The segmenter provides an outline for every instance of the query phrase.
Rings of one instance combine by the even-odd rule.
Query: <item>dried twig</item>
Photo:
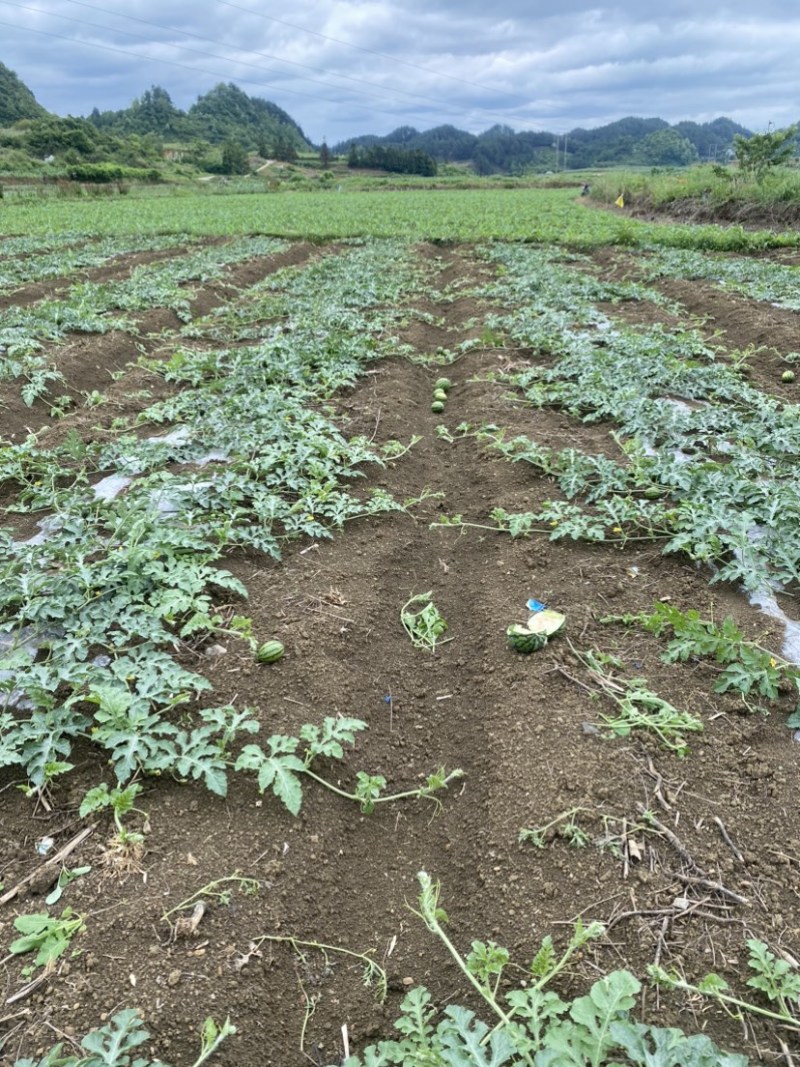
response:
[[[784,1041],[779,1038],[779,1043],[784,1057],[786,1061],[787,1067],[795,1067],[795,1061],[788,1047]]]
[[[555,673],[558,673],[568,680],[581,688],[588,693],[594,694],[595,690],[593,690],[578,679],[569,674],[566,670],[559,666],[553,668]]]
[[[739,904],[748,905],[749,901],[744,897],[728,889],[720,883],[701,877],[697,877],[679,873],[675,873],[674,877],[688,885],[697,885],[716,892],[725,897]]]
[[[678,853],[690,869],[694,870],[697,874],[701,876],[705,873],[697,864],[684,845],[673,831],[662,823],[643,806],[645,805],[638,804],[637,809],[642,816],[652,825],[652,827],[664,836]]]
[[[605,925],[605,931],[606,935],[620,922],[630,918],[639,917],[665,917],[671,919],[681,914],[685,914],[685,911],[681,911],[671,908],[653,909],[634,909],[613,915],[611,917]]]
[[[629,876],[630,862],[627,833],[627,820],[623,816],[621,837],[622,843],[623,865],[623,879],[627,880]]]
[[[51,976],[55,968],[54,961],[51,960],[36,978],[21,989],[7,998],[5,1004],[9,1006],[27,997]]]
[[[21,880],[0,898],[0,905],[7,903],[15,897],[22,888],[39,878],[41,873],[49,868],[57,869],[61,862],[80,846],[83,842],[94,830],[97,824],[92,824],[81,831],[41,866]]]
[[[659,967],[662,955],[666,947],[666,940],[672,918],[668,915],[663,919],[658,936],[656,951],[654,959],[654,966]]]
[[[655,768],[653,764],[652,759],[648,758],[648,765],[646,771],[655,782],[655,786],[653,793],[663,811],[668,813],[672,810],[667,800],[663,795],[662,788],[664,781],[663,777]]]
[[[724,841],[732,851],[736,859],[743,865],[745,864],[744,857],[729,835],[720,817],[714,816],[713,820],[718,827]]]

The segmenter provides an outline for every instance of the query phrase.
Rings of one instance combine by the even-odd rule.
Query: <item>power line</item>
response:
[[[29,27],[22,27],[17,23],[8,23],[0,20],[0,25],[16,30],[62,40],[78,46],[89,47],[103,51],[124,55],[141,61],[143,57],[138,53],[113,46],[78,39],[51,31],[40,30]],[[190,71],[194,73],[204,73],[216,78],[224,77],[220,73],[170,60],[159,58],[146,57],[149,62],[169,65]],[[246,79],[239,78],[238,80],[250,85],[255,85],[261,88],[267,88],[274,91],[275,86]],[[315,96],[295,90],[281,88],[280,91],[317,100]],[[9,3],[9,0],[0,0],[3,3]]]
[[[15,2],[15,0],[0,0],[4,4],[24,10],[44,15],[52,16],[97,30],[104,30],[140,40],[150,44],[160,44],[165,42],[154,42],[150,37],[111,27],[89,22],[69,16],[58,14],[24,4]],[[234,62],[241,66],[246,66],[254,69],[264,71],[263,67],[237,60],[224,56],[181,45],[180,47],[189,52],[210,58],[218,59],[224,62]],[[92,42],[78,41],[74,38],[52,33],[49,36],[55,36],[81,44],[90,44],[94,47],[101,47],[116,51],[121,51],[129,55],[136,54],[108,45],[99,45]],[[280,88],[280,90],[315,99],[314,95],[294,90]],[[270,83],[259,83],[251,82],[274,90],[275,86]],[[154,60],[149,57],[150,61],[159,62],[173,62],[164,60]],[[46,32],[44,31],[32,30],[28,27],[23,28],[32,32]],[[178,47],[168,41],[169,47]],[[280,72],[275,72],[278,76],[282,76]],[[105,13],[112,14],[110,11]],[[187,69],[196,69],[190,67]]]
[[[217,2],[229,7],[237,9],[253,16],[274,22],[279,24],[349,48],[439,77],[454,81],[490,92],[496,93],[498,89],[441,72],[383,53],[362,47],[297,25],[289,22],[240,5],[226,0],[217,0]]]
[[[81,45],[128,56],[141,60],[142,56],[138,53],[110,45],[81,40],[62,34],[0,21],[0,25]],[[105,30],[113,33],[117,33],[150,43],[160,44],[165,42],[155,42],[143,35],[86,21],[63,15],[56,15],[56,17],[97,30]],[[225,62],[260,70],[265,68],[238,59],[207,52],[184,45],[167,42],[170,47],[179,47],[190,52]],[[283,92],[318,101],[319,96],[297,90],[244,78],[237,77],[237,81],[267,89],[273,92]],[[220,73],[171,60],[147,56],[148,62],[161,63],[196,72],[208,74],[216,78],[224,77]],[[443,106],[441,102],[432,98],[399,90],[390,89],[389,92],[412,96],[425,101],[446,113],[455,114],[454,110]],[[54,14],[28,5],[17,3],[12,0],[0,0],[10,6],[48,16]],[[130,16],[122,16],[169,32],[186,33],[174,27],[168,27]],[[331,89],[343,89],[357,95],[368,95],[357,90],[337,86],[311,78],[306,80],[317,82]],[[396,112],[383,108],[372,106],[369,111],[396,116]],[[507,116],[478,107],[477,109],[488,116],[507,119]],[[367,81],[333,73],[333,76],[355,81],[362,81],[371,86],[375,84]],[[268,57],[284,63],[300,66],[305,66],[286,60],[282,60],[277,57]],[[117,14],[106,9],[95,7],[93,8],[113,16]],[[191,33],[185,34],[203,40],[210,40]],[[94,7],[94,5],[81,3],[81,6]],[[252,51],[251,54],[262,55],[266,54]],[[282,76],[282,72],[275,71],[276,76]],[[80,0],[68,0],[79,4]],[[319,69],[307,67],[312,70]],[[235,46],[225,45],[230,48]],[[459,108],[459,114],[463,112]]]
[[[218,41],[226,47],[290,66],[331,76],[344,80],[367,86],[382,95],[392,94],[406,96],[413,99],[417,99],[440,106],[440,102],[429,96],[392,87],[387,90],[384,86],[370,80],[323,69],[252,49],[242,49],[237,45]],[[67,0],[67,2],[112,16],[118,17],[169,32],[176,33],[201,41],[212,43],[210,39],[188,30],[153,22],[139,17],[114,12],[102,7],[79,0]],[[101,27],[91,23],[82,23],[80,19],[70,20],[114,32],[126,33],[126,31],[113,29],[107,26]],[[306,80],[332,88],[340,88],[330,83],[311,78]],[[233,61],[245,66],[251,66],[255,69],[263,69],[255,65],[237,59]],[[28,10],[41,10],[27,7]],[[199,54],[208,55],[209,53],[199,52]],[[69,16],[57,16],[65,19]],[[134,34],[127,34],[131,36],[141,36]],[[16,4],[21,7],[27,6]]]

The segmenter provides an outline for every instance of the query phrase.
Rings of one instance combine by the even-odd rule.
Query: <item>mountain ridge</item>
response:
[[[425,153],[438,162],[469,165],[479,174],[568,169],[635,163],[646,165],[684,165],[701,160],[726,160],[730,155],[735,135],[751,136],[751,131],[724,115],[704,124],[685,119],[672,124],[658,117],[627,116],[594,128],[577,127],[562,135],[543,130],[516,130],[506,125],[495,125],[476,135],[448,123],[423,131],[404,124],[385,135],[363,134],[340,141],[329,150],[335,155],[351,155],[361,148],[377,146]],[[155,137],[164,142],[206,142],[214,146],[236,140],[246,149],[288,160],[314,147],[298,123],[278,105],[258,97],[250,97],[232,82],[221,82],[200,96],[185,112],[174,105],[166,89],[154,85],[124,109],[100,111],[96,106],[87,117],[60,119],[45,110],[17,74],[0,62],[0,126],[8,126],[25,119],[78,124],[85,122],[105,137]]]

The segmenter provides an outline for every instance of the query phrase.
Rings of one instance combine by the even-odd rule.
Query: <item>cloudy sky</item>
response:
[[[47,109],[62,115],[125,107],[152,84],[163,86],[183,110],[219,81],[232,81],[249,94],[274,101],[298,121],[311,141],[332,143],[359,133],[386,133],[403,123],[425,129],[448,122],[476,133],[500,121],[518,129],[546,129],[560,134],[578,126],[596,126],[627,115],[706,121],[724,114],[757,131],[800,119],[800,7],[795,0],[715,3],[702,0],[621,0],[616,4],[582,3],[575,0],[449,0],[435,5],[428,0],[294,0],[293,4],[249,0],[0,0],[0,60],[20,76]]]

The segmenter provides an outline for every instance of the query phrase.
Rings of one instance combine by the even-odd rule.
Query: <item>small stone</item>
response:
[[[408,976],[403,978],[402,982],[404,987],[409,988],[415,984],[413,977]]]
[[[181,972],[177,969],[173,969],[169,974],[167,980],[167,984],[171,987],[175,986],[180,982],[181,976]]]

